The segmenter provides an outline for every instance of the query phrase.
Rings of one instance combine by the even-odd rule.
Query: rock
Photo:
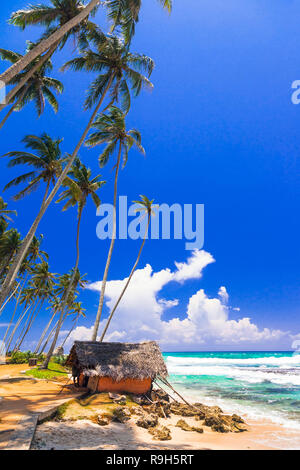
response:
[[[97,418],[97,424],[101,426],[104,426],[109,424],[110,422],[108,418],[104,416],[100,415],[98,415]]]
[[[148,414],[150,415],[145,415],[140,417],[136,422],[136,425],[140,427],[146,428],[146,429],[157,426],[158,422],[158,418],[157,415],[153,414]]]
[[[200,414],[202,412],[195,407],[177,402],[173,402],[170,406],[170,411],[176,415],[178,415],[188,417],[196,416]]]
[[[191,426],[185,421],[185,420],[181,419],[177,422],[176,427],[180,427],[182,430],[187,431],[194,431],[199,433],[203,433],[203,429],[199,427]]]
[[[152,391],[151,396],[152,401],[160,401],[169,402],[170,400],[170,398],[168,394],[162,390],[158,389],[156,389]]]
[[[132,398],[132,401],[140,405],[144,404],[145,403],[145,399],[143,397],[136,395],[132,395],[131,400]]]
[[[234,422],[239,423],[245,423],[243,419],[239,416],[235,414],[234,413],[231,417]]]
[[[177,421],[176,427],[180,427],[182,430],[187,431],[192,431],[192,428],[185,420],[181,419]]]
[[[153,440],[161,440],[159,441],[166,440],[170,440],[172,439],[170,429],[165,426],[161,426],[160,428],[159,426],[154,428],[149,429],[149,433],[153,435]]]
[[[113,400],[115,404],[116,403],[121,405],[125,405],[126,403],[127,398],[126,395],[115,394],[110,392],[109,393],[109,398]]]
[[[142,407],[134,406],[130,408],[131,414],[133,414],[139,416],[144,416],[144,412]]]
[[[211,429],[216,432],[225,433],[226,433],[230,432],[230,428],[222,423],[220,422],[216,424],[212,426],[211,425]]]
[[[158,417],[165,418],[170,416],[170,404],[167,402],[156,402],[148,406],[144,406],[144,410],[150,413],[156,414]]]
[[[129,420],[131,416],[131,415],[130,411],[128,407],[121,406],[117,406],[113,412],[113,419],[118,422],[123,423]]]

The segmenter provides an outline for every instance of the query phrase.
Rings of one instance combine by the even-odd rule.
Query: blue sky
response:
[[[299,251],[299,129],[300,107],[291,103],[291,83],[300,77],[298,56],[300,7],[298,2],[283,0],[208,0],[174,0],[173,14],[169,16],[152,0],[144,3],[131,50],[151,56],[157,65],[151,79],[155,86],[152,93],[145,91],[133,102],[127,127],[136,127],[141,131],[147,154],[146,159],[132,150],[128,164],[120,176],[119,193],[128,196],[129,202],[142,193],[160,203],[205,203],[205,249],[215,260],[195,276],[182,282],[168,281],[157,290],[153,290],[156,299],[177,300],[177,305],[162,310],[161,319],[166,323],[175,317],[179,317],[177,344],[164,340],[163,349],[287,349],[300,331]],[[21,140],[25,134],[41,134],[44,130],[54,137],[64,137],[63,151],[72,151],[89,116],[81,110],[85,91],[92,78],[88,74],[60,73],[58,69],[75,51],[71,42],[64,50],[56,55],[53,75],[63,81],[66,92],[59,98],[60,110],[57,116],[48,108],[40,120],[36,119],[33,106],[29,105],[22,113],[15,113],[2,131],[0,154],[22,148]],[[203,288],[205,299],[215,300],[214,304],[230,322],[250,317],[259,334],[236,342],[228,335],[224,341],[222,330],[235,328],[236,324],[220,324],[221,332],[214,332],[206,338],[202,331],[203,323],[192,325],[200,332],[189,342],[180,341],[180,334],[188,334],[184,322],[191,300]],[[39,231],[45,235],[44,248],[49,252],[51,269],[59,273],[66,272],[74,262],[76,212],[62,213],[55,203],[47,212]],[[81,240],[81,269],[92,283],[102,278],[108,243],[97,239],[95,231],[98,220],[91,202],[84,215]],[[147,262],[156,274],[167,268],[175,270],[174,261],[186,262],[191,253],[185,250],[185,242],[178,240],[151,240],[146,243],[140,264],[142,278]],[[23,7],[27,2],[16,0],[1,6],[0,47],[23,51],[25,39],[35,39],[39,33],[35,27],[22,32],[4,23],[11,11]],[[110,281],[122,280],[128,275],[137,253],[139,241],[117,241],[109,276]],[[17,227],[25,234],[39,206],[41,195],[39,191],[17,204],[9,203],[18,210]],[[94,321],[98,299],[98,292],[85,291],[81,296],[87,310],[87,318],[82,325],[88,330]],[[108,183],[100,196],[105,203],[112,200],[112,164],[101,171]],[[97,161],[99,151],[83,148],[80,157],[96,172],[100,172]],[[1,187],[21,170],[7,169],[2,159]],[[217,300],[220,286],[225,286],[229,296],[227,304],[220,307]],[[48,314],[44,311],[32,332],[28,345],[45,322]],[[127,312],[125,305],[110,332],[119,331]],[[134,338],[123,331],[122,339],[144,339],[141,330]],[[9,309],[0,319],[3,323],[9,315]],[[137,313],[143,319],[143,308],[141,304]],[[271,338],[260,333],[269,328]],[[171,328],[165,335],[177,337]],[[110,300],[116,295],[112,283]],[[104,24],[101,11],[98,16],[99,23]],[[143,304],[143,290],[137,296]],[[147,273],[145,284],[151,279],[151,274]],[[272,336],[272,330],[284,333]]]

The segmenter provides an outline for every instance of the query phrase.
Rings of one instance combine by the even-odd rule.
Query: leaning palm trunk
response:
[[[23,57],[4,72],[0,76],[0,80],[4,82],[7,86],[12,79],[14,77],[26,67],[35,59],[45,52],[53,45],[58,42],[60,42],[64,35],[72,29],[83,21],[100,2],[100,0],[91,0],[89,4],[76,16],[70,20],[62,26],[56,31],[47,38],[43,40],[39,43],[30,51]]]
[[[46,335],[56,314],[57,313],[55,310],[51,317],[43,332],[35,349],[34,354],[37,354]]]
[[[25,309],[18,319],[14,328],[10,336],[6,349],[6,351],[9,351],[10,346],[12,342],[18,327],[22,321],[30,307],[29,305],[27,308],[28,309]]]
[[[78,268],[80,252],[79,247],[79,242],[80,226],[82,214],[83,207],[79,210],[76,237],[76,260],[73,272],[68,286],[65,294],[58,323],[52,343],[50,347],[46,358],[43,364],[43,368],[47,369],[50,360],[56,345],[58,337],[64,318],[64,313],[67,307],[68,300],[72,289],[73,289],[73,285]]]
[[[102,343],[106,333],[114,314],[122,298],[126,291],[134,273],[137,266],[147,237],[151,215],[149,213],[148,218],[147,227],[145,233],[141,247],[140,247],[136,261],[133,267],[126,283],[117,301],[110,314],[102,334],[100,340]]]
[[[53,335],[58,323],[58,321],[57,321],[51,330],[39,354],[42,354],[46,348],[48,343]]]
[[[26,275],[17,297],[14,310],[7,328],[5,334],[3,338],[3,342],[4,344],[7,337],[12,324],[18,307],[21,295],[25,285],[27,278],[28,274]],[[18,288],[20,285],[19,283]]]
[[[113,213],[113,224],[112,237],[109,250],[106,264],[102,282],[101,287],[101,291],[98,309],[94,326],[92,338],[92,341],[96,341],[100,322],[103,308],[105,291],[108,274],[109,267],[111,262],[112,254],[116,237],[116,216],[117,194],[117,190],[118,176],[120,164],[122,147],[122,143],[120,142],[117,162],[115,175],[114,186],[114,190]]]
[[[0,129],[2,128],[12,114],[13,112],[22,101],[30,85],[28,84],[25,88],[23,92],[18,99],[12,106],[0,124]],[[7,101],[10,102],[10,101],[11,100]]]
[[[5,299],[9,294],[11,289],[12,284],[17,276],[22,263],[26,255],[31,243],[39,223],[41,219],[40,213],[44,205],[49,191],[50,181],[48,181],[45,192],[43,198],[40,211],[33,224],[31,228],[23,241],[20,248],[15,257],[9,269],[5,279],[1,287],[0,296],[0,307]],[[30,238],[29,235],[34,229],[34,232]],[[29,243],[26,241],[29,236],[30,241]],[[22,258],[18,261],[20,257],[22,253]],[[15,265],[17,267],[14,269]]]
[[[18,288],[19,288],[19,283],[16,288],[15,288],[11,294],[5,302],[0,309],[0,317],[4,309],[7,304],[15,294]]]
[[[68,173],[92,125],[105,96],[111,85],[115,75],[113,73],[112,75],[86,127],[70,159],[68,163],[58,179],[50,194],[42,205],[38,215],[26,236],[9,270],[0,292],[0,306],[2,305],[5,299],[9,294],[12,285],[18,274],[22,262],[26,255],[39,224],[47,209],[53,200],[61,185]]]
[[[61,343],[61,348],[63,348],[67,340],[70,336],[73,330],[74,330],[78,320],[79,316],[78,314],[74,320],[73,326],[72,326],[64,340],[62,344]]]
[[[20,341],[19,340],[17,347],[16,345],[17,350],[19,350],[32,325],[35,320],[37,316],[41,310],[43,303],[41,300],[40,305],[39,302],[37,302],[35,307],[32,312],[28,323],[24,333]],[[38,305],[40,307],[37,309]]]
[[[55,51],[59,43],[57,42],[42,56],[35,66],[30,69],[25,75],[21,81],[7,94],[6,98],[5,103],[1,104],[0,107],[0,111],[6,107],[11,101],[18,92],[28,81],[42,66],[53,54]],[[5,121],[3,120],[0,126],[0,128],[4,126]],[[8,114],[12,114],[13,109],[11,109]],[[7,120],[9,116],[3,119]],[[22,100],[17,100],[20,101]],[[16,106],[17,102],[15,105]]]

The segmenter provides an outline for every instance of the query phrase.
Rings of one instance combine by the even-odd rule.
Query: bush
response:
[[[51,362],[62,365],[63,367],[65,364],[67,359],[67,355],[55,355],[57,356],[52,356],[51,361]]]
[[[39,360],[37,361],[42,361],[44,358],[43,354],[34,354],[33,352],[29,351],[24,352],[18,351],[11,353],[11,355],[9,361],[10,364],[23,364],[28,363],[29,359],[32,358],[36,358]]]

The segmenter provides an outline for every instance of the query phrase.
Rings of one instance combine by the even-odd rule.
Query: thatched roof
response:
[[[158,374],[165,378],[168,374],[160,349],[157,343],[153,341],[138,343],[99,342],[85,341],[76,341],[71,349],[70,354],[67,360],[67,365],[72,365],[82,371],[87,375],[93,376],[94,375],[102,377],[104,376],[109,377],[117,381],[127,378],[133,378],[140,379],[149,378],[154,379]]]

